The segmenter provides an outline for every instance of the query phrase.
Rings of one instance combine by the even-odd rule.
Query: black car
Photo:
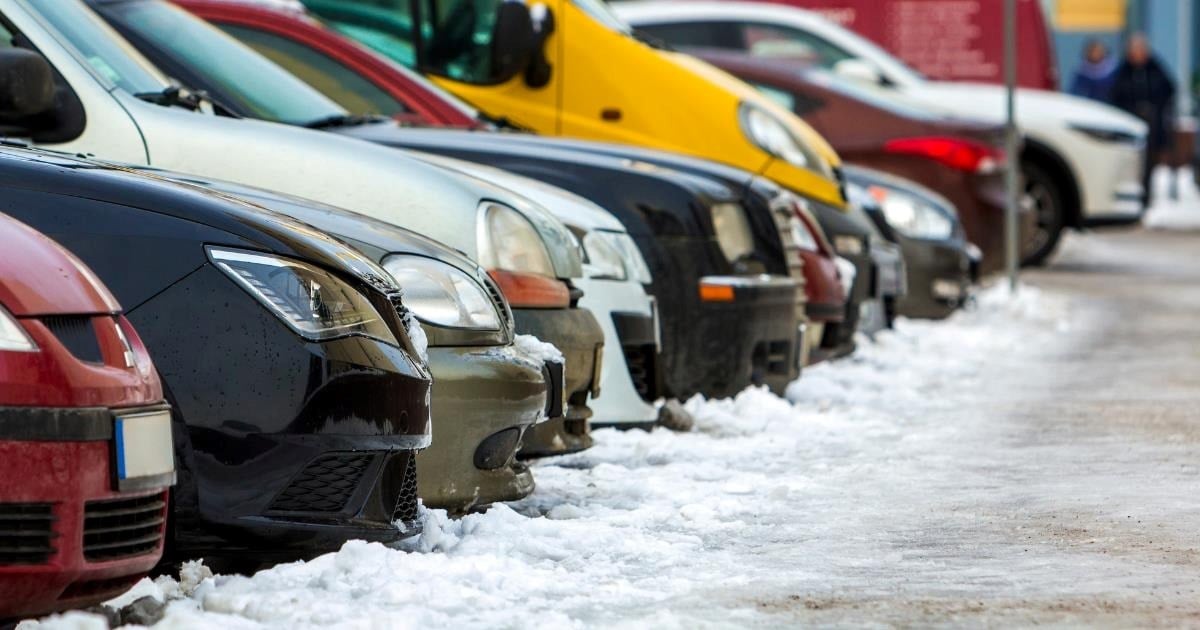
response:
[[[868,201],[862,206],[884,238],[898,245],[902,251],[905,264],[907,292],[896,303],[896,313],[909,317],[938,319],[947,317],[969,299],[972,284],[977,282],[982,257],[979,249],[966,240],[965,231],[952,204],[939,194],[917,183],[882,172],[857,166],[847,166],[845,170],[848,186],[859,189]]]
[[[712,396],[732,395],[753,382],[766,383],[779,390],[798,374],[799,345],[796,309],[801,296],[792,280],[771,217],[765,219],[767,231],[737,201],[738,191],[705,177],[627,164],[623,159],[572,151],[513,148],[511,160],[501,159],[503,135],[461,136],[489,152],[457,151],[442,141],[419,142],[418,131],[404,129],[387,119],[373,120],[352,116],[294,78],[270,82],[275,87],[265,91],[254,77],[237,77],[238,68],[253,68],[258,72],[287,73],[212,27],[193,29],[209,48],[219,46],[226,63],[220,70],[204,63],[191,42],[175,37],[164,39],[149,21],[128,20],[120,7],[159,0],[88,0],[90,4],[149,59],[185,86],[211,94],[220,108],[233,115],[272,119],[271,112],[294,108],[261,106],[264,102],[303,103],[311,110],[325,109],[313,122],[313,126],[397,147],[411,147],[473,161],[479,161],[553,184],[585,197],[616,214],[638,244],[656,280],[649,290],[658,298],[663,338],[662,369],[657,370],[643,357],[632,357],[630,363],[639,365],[646,399],[702,393]],[[630,339],[629,350],[643,353],[647,345],[641,335]],[[248,60],[243,64],[227,63],[238,55]]]
[[[516,459],[521,446],[531,432],[563,416],[563,366],[555,360],[538,363],[513,351],[515,320],[495,284],[478,265],[449,247],[405,229],[346,210],[276,192],[184,174],[134,167],[138,170],[229,194],[301,221],[334,236],[376,261],[396,279],[405,279],[406,305],[421,320],[428,344],[428,364],[434,379],[432,395],[436,441],[418,455],[419,495],[425,506],[458,514],[496,502],[520,499],[534,490],[534,479],[530,466]],[[434,320],[455,307],[444,300],[456,297],[444,288],[457,287],[459,302],[481,309],[490,296],[500,324],[495,330],[470,330]],[[462,284],[473,283],[474,291],[466,287]]]
[[[176,559],[204,555],[276,559],[301,557],[336,548],[350,538],[392,542],[417,532],[416,453],[431,444],[430,375],[409,332],[413,321],[403,303],[401,290],[381,268],[344,244],[284,216],[215,193],[60,154],[7,148],[0,150],[0,210],[49,235],[82,259],[118,297],[151,353],[172,409],[179,482],[173,492],[167,552]]]

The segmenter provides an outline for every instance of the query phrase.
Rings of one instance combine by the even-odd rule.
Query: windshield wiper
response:
[[[657,50],[670,51],[676,50],[664,40],[639,29],[634,29],[631,34],[633,38]]]
[[[393,119],[385,116],[373,114],[360,115],[346,114],[336,114],[319,118],[306,123],[302,126],[313,129],[323,129],[349,127],[386,122]]]
[[[519,125],[513,122],[508,118],[504,116],[494,117],[480,111],[476,113],[476,119],[499,130],[521,132],[529,132],[528,128]]]
[[[144,101],[167,107],[177,106],[196,111],[207,100],[202,93],[190,91],[177,84],[173,84],[157,92],[147,92],[135,93],[135,97]]]

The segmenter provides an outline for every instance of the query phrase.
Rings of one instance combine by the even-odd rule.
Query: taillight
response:
[[[491,270],[487,273],[496,283],[511,307],[516,308],[566,308],[570,306],[570,291],[564,282],[558,279],[538,274],[495,270]]]
[[[891,140],[885,143],[884,150],[890,153],[925,157],[962,171],[984,174],[994,172],[1003,166],[1005,162],[1004,152],[997,148],[973,141],[954,137],[917,137]]]

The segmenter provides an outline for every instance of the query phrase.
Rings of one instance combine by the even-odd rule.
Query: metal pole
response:
[[[1017,63],[1017,26],[1016,17],[1017,0],[1005,0],[1004,11],[1004,67],[1007,107],[1006,150],[1008,168],[1006,174],[1006,204],[1005,227],[1006,263],[1011,293],[1015,295],[1018,289],[1018,276],[1019,254],[1018,213],[1021,196],[1020,185],[1019,140],[1015,112],[1015,94]]]

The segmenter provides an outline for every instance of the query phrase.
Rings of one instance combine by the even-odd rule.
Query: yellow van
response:
[[[542,134],[624,143],[679,152],[736,166],[763,175],[807,197],[844,209],[845,203],[835,171],[841,162],[829,144],[803,121],[741,81],[697,59],[640,41],[602,0],[548,0],[527,6],[519,0],[302,0],[309,9],[339,31],[406,65],[422,72],[487,115]]]

